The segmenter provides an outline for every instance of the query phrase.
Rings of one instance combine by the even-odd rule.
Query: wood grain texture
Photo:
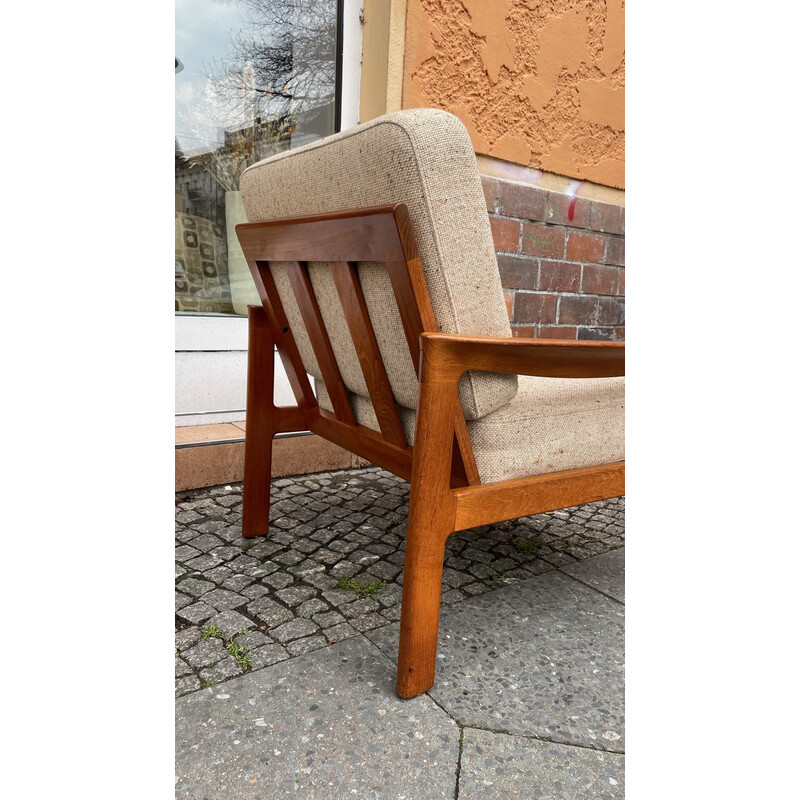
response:
[[[611,464],[589,467],[482,485],[455,489],[452,493],[456,502],[455,529],[460,530],[530,515],[537,514],[623,495],[624,491],[625,462],[616,462]]]
[[[426,367],[436,375],[436,380],[447,382],[457,380],[464,371],[472,369],[547,377],[590,378],[623,376],[625,348],[621,342],[504,338],[458,335],[425,332],[421,335]]]
[[[297,261],[286,263],[286,271],[296,299],[312,348],[316,357],[327,390],[337,417],[348,424],[355,425],[355,419],[346,387],[343,381],[325,325],[317,302],[309,276],[306,263]]]
[[[335,284],[380,429],[387,442],[399,447],[407,447],[406,441],[396,404],[391,388],[360,284],[357,272],[352,262],[331,262],[330,267]]]
[[[403,698],[410,698],[430,689],[434,682],[445,541],[454,530],[456,503],[450,489],[452,462],[453,427],[458,400],[456,384],[423,383],[420,388],[415,446],[415,457],[413,462],[404,572],[397,678],[397,694]]]

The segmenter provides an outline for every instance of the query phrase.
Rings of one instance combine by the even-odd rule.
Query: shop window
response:
[[[329,135],[340,128],[341,42],[342,0],[176,0],[175,190],[175,312],[246,315],[246,306],[259,300],[235,235],[234,225],[246,221],[239,192],[239,179],[244,168],[266,157]]]

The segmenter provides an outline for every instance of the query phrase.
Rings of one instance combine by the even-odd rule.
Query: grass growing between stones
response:
[[[533,536],[528,538],[516,540],[514,544],[516,550],[521,554],[530,554],[540,549],[542,545],[536,536]]]
[[[343,575],[339,580],[338,584],[339,588],[354,591],[359,598],[371,597],[378,591],[386,586],[386,582],[381,580],[372,582],[368,584],[363,584]]]
[[[239,667],[245,671],[252,669],[252,661],[249,655],[246,654],[242,646],[235,642],[230,642],[227,646],[227,650],[235,659]]]
[[[224,635],[220,629],[214,624],[202,629],[201,641],[206,641],[211,638],[215,638],[224,639]]]

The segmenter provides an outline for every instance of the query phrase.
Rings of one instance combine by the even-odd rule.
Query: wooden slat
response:
[[[587,378],[625,376],[625,346],[622,342],[531,339],[426,333],[422,335],[424,352],[426,356],[425,368],[434,368],[439,381],[458,380],[463,372],[470,370],[494,371],[547,377]]]
[[[308,273],[306,264],[297,261],[287,263],[286,268],[299,308],[327,390],[337,417],[346,424],[355,425],[356,422],[349,399],[313,290]]]
[[[247,255],[248,264],[264,308],[267,314],[273,337],[282,363],[299,407],[310,408],[316,406],[316,399],[311,387],[284,311],[268,263],[254,260],[255,256]]]
[[[420,352],[420,334],[424,331],[436,332],[438,328],[427,287],[421,262],[419,257],[407,208],[399,203],[394,209],[394,215],[404,260],[387,262],[386,267],[394,292],[415,369],[419,374]],[[459,401],[455,417],[455,446],[453,450],[453,472],[464,477],[470,485],[480,484],[480,479],[461,403]]]
[[[312,416],[309,430],[331,441],[406,480],[411,480],[413,451],[410,447],[402,448],[390,444],[377,432],[360,425],[351,426],[342,423],[330,412],[320,407],[316,416]]]
[[[357,212],[349,212],[349,216],[337,215],[323,215],[303,219],[241,224],[235,227],[243,249],[268,252],[268,260],[287,261],[385,261],[397,258],[399,245],[397,228],[395,224],[391,205]]]
[[[536,476],[456,489],[452,493],[456,500],[456,531],[501,521],[583,504],[624,494],[625,461],[604,465],[564,471]]]
[[[381,432],[389,443],[399,447],[407,446],[399,415],[360,284],[355,265],[351,262],[330,262],[330,268],[342,306]]]

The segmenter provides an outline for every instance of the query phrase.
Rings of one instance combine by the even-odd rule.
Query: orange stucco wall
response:
[[[404,108],[432,106],[445,109],[459,116],[469,130],[476,152],[545,171],[624,189],[624,0],[419,0],[408,0],[402,102]]]

